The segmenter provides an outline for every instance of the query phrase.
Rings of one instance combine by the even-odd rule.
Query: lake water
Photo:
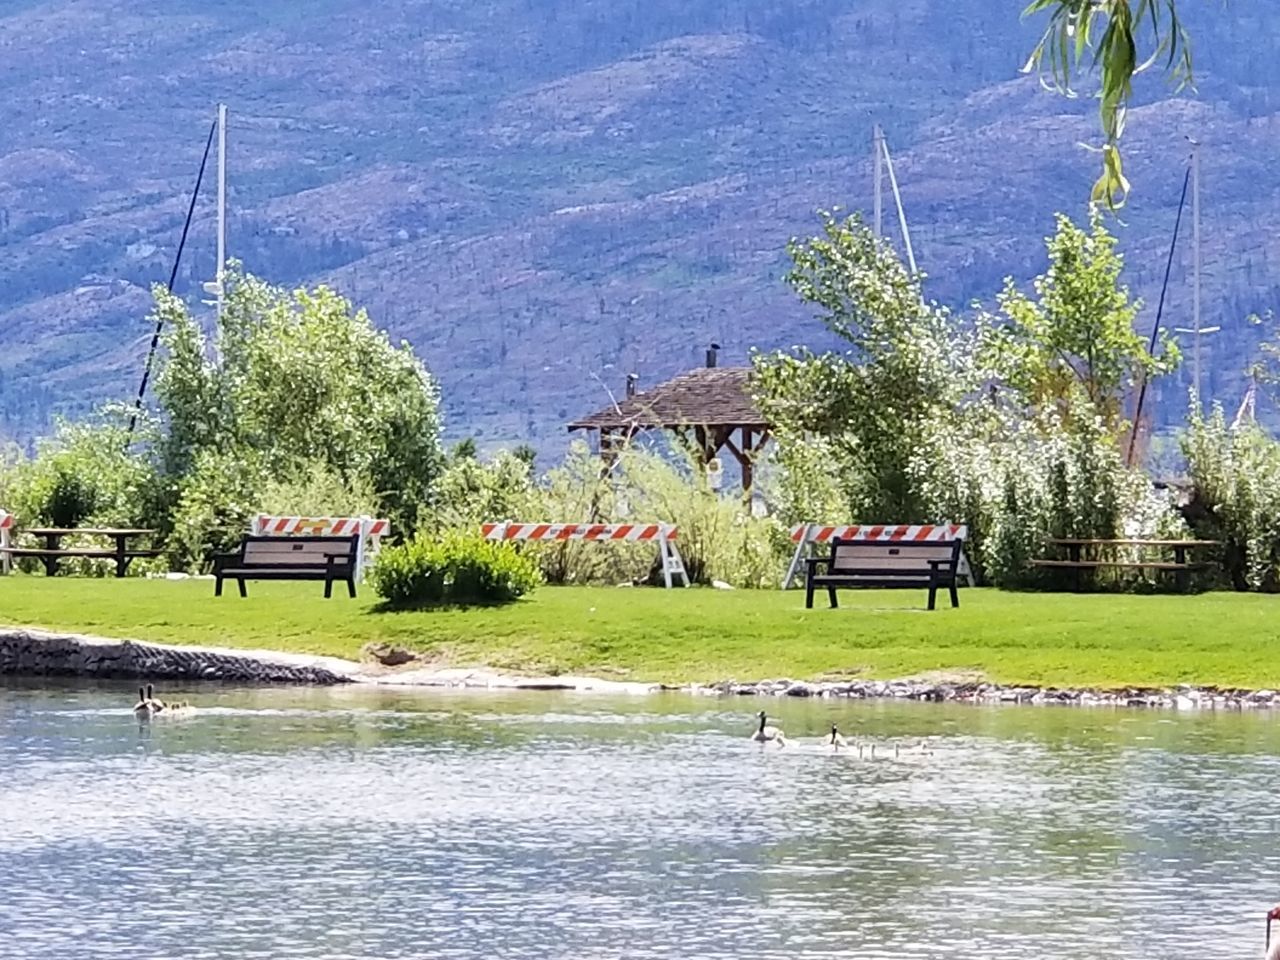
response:
[[[131,686],[0,686],[0,959],[75,960],[152,957],[324,960],[414,958],[565,960],[731,958],[1256,958],[1262,954],[1265,910],[1280,898],[1280,717],[1070,709],[766,701],[789,735],[809,738],[783,750],[747,741],[760,701],[367,690],[165,689],[201,705],[196,717],[140,728],[130,713]],[[816,740],[831,722],[877,746],[876,757],[833,754]]]

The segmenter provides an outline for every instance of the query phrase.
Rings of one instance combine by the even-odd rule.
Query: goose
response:
[[[141,720],[147,721],[156,716],[176,717],[189,715],[194,712],[194,707],[187,701],[177,701],[167,702],[154,696],[154,688],[152,684],[148,684],[143,688],[139,688],[139,701],[133,708],[134,714]]]
[[[763,743],[776,742],[780,747],[786,745],[786,741],[782,731],[779,727],[767,724],[767,716],[765,711],[761,710],[757,715],[759,720],[759,726],[750,739],[756,742]]]
[[[834,751],[847,748],[848,744],[846,738],[839,733],[837,726],[834,722],[831,726],[830,736],[827,742]]]
[[[133,713],[140,719],[149,719],[154,713],[158,712],[154,702],[148,694],[148,688],[140,687],[138,693],[140,698],[133,708]]]

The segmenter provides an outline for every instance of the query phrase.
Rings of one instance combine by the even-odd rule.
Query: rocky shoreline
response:
[[[296,684],[329,685],[353,683],[400,687],[580,692],[643,695],[667,691],[715,697],[779,697],[1092,707],[1122,707],[1171,709],[1248,710],[1280,707],[1280,694],[1275,691],[1183,686],[1170,689],[1133,688],[1109,690],[997,685],[973,678],[942,677],[889,680],[839,680],[812,682],[784,679],[747,682],[730,681],[676,686],[578,676],[523,677],[486,670],[422,665],[410,653],[390,667],[379,661],[360,663],[337,658],[264,651],[160,644],[18,628],[0,629],[0,675],[31,677],[51,676],[164,681],[200,681],[248,684]]]
[[[168,645],[20,628],[0,629],[0,675],[31,677],[52,676],[108,679],[125,678],[141,680],[196,680],[245,683],[317,684],[326,685],[350,682],[359,665],[335,658],[311,657],[265,651]]]
[[[1005,686],[979,681],[939,681],[906,679],[883,681],[860,680],[811,683],[787,679],[752,683],[727,682],[687,688],[696,693],[720,696],[814,697],[875,700],[905,700],[983,704],[1017,704],[1053,706],[1239,710],[1280,707],[1280,694],[1272,690],[1229,689],[1183,685],[1173,688],[1128,688],[1109,690],[1024,686]]]

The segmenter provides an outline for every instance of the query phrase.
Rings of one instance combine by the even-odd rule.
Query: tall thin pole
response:
[[[1201,351],[1202,329],[1201,304],[1201,276],[1202,266],[1201,243],[1200,168],[1200,143],[1192,140],[1192,171],[1193,255],[1193,328],[1195,332],[1194,352],[1193,357],[1195,401],[1198,412],[1202,410]]]
[[[218,210],[217,233],[217,267],[215,279],[217,284],[217,316],[220,322],[222,315],[225,291],[224,286],[224,278],[226,259],[226,171],[227,143],[226,136],[227,108],[225,104],[218,104]]]
[[[883,131],[879,124],[875,124],[873,135],[874,185],[873,213],[874,230],[877,237],[882,236],[883,204],[883,169],[885,152]]]
[[[917,274],[918,270],[904,209],[890,153],[882,134],[881,143],[886,169],[896,205],[909,266],[913,275]]]

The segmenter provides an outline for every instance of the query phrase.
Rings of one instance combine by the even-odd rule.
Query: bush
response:
[[[1280,591],[1280,445],[1253,422],[1229,426],[1218,404],[1206,419],[1193,408],[1191,422],[1182,442],[1192,485],[1181,511],[1199,538],[1223,541],[1223,570],[1236,590]]]
[[[511,602],[532,591],[541,582],[537,564],[507,544],[494,543],[475,537],[453,534],[440,537],[417,536],[403,544],[382,549],[371,570],[370,576],[374,589],[389,605],[398,607],[446,604],[494,604]]]
[[[602,471],[602,460],[581,443],[574,443],[564,463],[546,474],[538,515],[525,518],[554,522],[615,523],[665,523],[678,527],[678,548],[692,584],[721,580],[736,587],[755,588],[774,585],[781,578],[789,551],[785,531],[776,519],[755,517],[738,491],[714,491],[695,456],[677,446],[666,455],[632,446],[620,452],[608,471]],[[527,545],[526,551],[539,559],[547,581],[559,584],[617,584],[621,582],[657,582],[661,575],[654,543],[603,543],[567,540]]]
[[[15,463],[7,480],[3,508],[18,515],[20,524],[68,527],[91,525],[150,525],[156,478],[150,463],[130,451],[130,440],[118,410],[107,410],[95,420],[80,424],[60,423],[55,436],[40,443],[37,458]]]
[[[486,463],[478,460],[463,442],[450,458],[435,486],[433,509],[420,514],[419,529],[432,533],[439,533],[450,529],[474,533],[483,522],[525,519],[534,509],[534,480],[529,459],[503,450]]]
[[[257,499],[266,482],[260,462],[232,454],[202,450],[196,457],[191,473],[181,481],[176,505],[172,513],[172,530],[167,542],[167,553],[173,569],[197,572],[205,568],[212,554],[236,549],[256,512]]]

